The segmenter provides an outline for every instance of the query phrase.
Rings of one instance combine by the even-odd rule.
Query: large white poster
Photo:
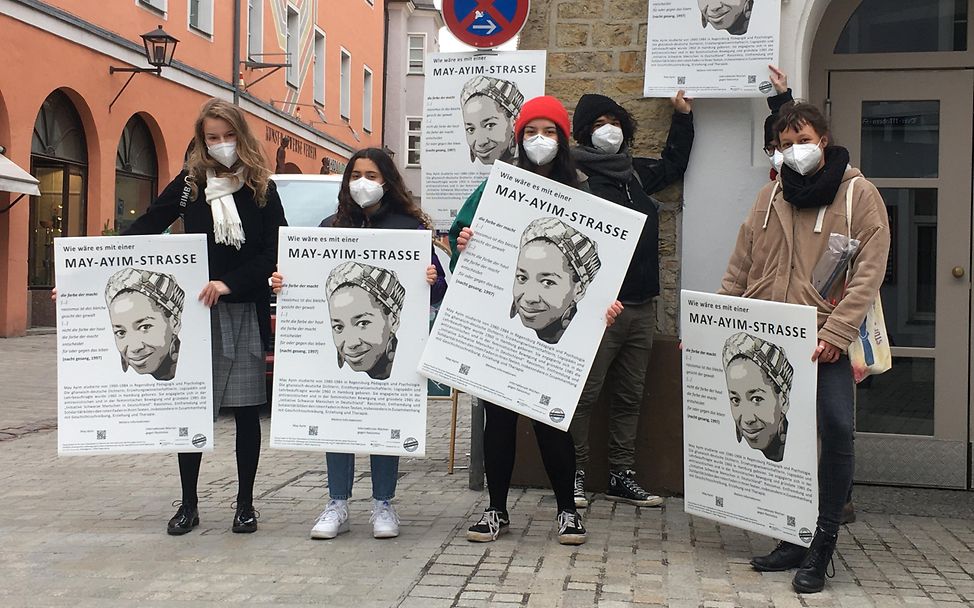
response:
[[[778,65],[780,21],[780,1],[773,0],[649,0],[644,93],[645,97],[670,97],[679,89],[685,89],[687,96],[700,98],[719,97],[761,97],[773,91],[768,77],[768,64]]]
[[[685,511],[696,515],[807,546],[815,530],[818,506],[816,404],[817,364],[810,360],[817,344],[816,309],[811,307],[709,294],[683,290],[681,308],[683,352]]]
[[[433,219],[437,230],[448,231],[459,208],[476,187],[487,177],[495,161],[512,162],[516,152],[513,130],[515,119],[523,102],[543,94],[546,71],[546,51],[517,51],[505,52],[434,53],[428,56],[425,83],[425,107],[422,125],[421,152],[423,179],[422,201],[424,209]]]
[[[95,454],[211,451],[213,446],[213,424],[210,311],[196,298],[209,280],[205,235],[163,235],[151,236],[55,238],[58,356],[58,454]]]
[[[605,328],[605,312],[618,294],[646,216],[500,161],[494,165],[471,229],[475,234],[456,267],[449,292],[443,301],[419,370],[431,378],[563,430],[567,430]]]
[[[275,366],[270,445],[275,448],[367,454],[425,456],[427,381],[415,371],[429,332],[430,289],[424,276],[431,261],[432,234],[425,230],[380,230],[324,228],[281,228],[279,242],[278,270],[284,277],[284,286],[277,300]]]

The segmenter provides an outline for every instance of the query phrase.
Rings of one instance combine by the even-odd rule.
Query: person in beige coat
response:
[[[750,565],[760,571],[782,571],[798,567],[792,586],[801,593],[821,592],[837,538],[842,511],[851,484],[854,469],[853,376],[846,349],[858,335],[858,330],[883,281],[890,241],[887,211],[879,191],[849,164],[849,151],[831,144],[827,120],[815,106],[800,102],[783,107],[773,130],[785,160],[779,178],[763,187],[741,228],[719,292],[729,295],[812,306],[818,310],[818,346],[810,356],[819,363],[817,399],[818,431],[821,447],[819,466],[819,512],[816,533],[809,549],[783,541],[768,555],[753,558]],[[812,284],[812,271],[826,250],[831,233],[845,234],[861,242],[852,260],[848,283],[839,280],[823,298]],[[851,227],[846,220],[846,194],[852,188]]]

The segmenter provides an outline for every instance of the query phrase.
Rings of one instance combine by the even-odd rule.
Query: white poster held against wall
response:
[[[428,335],[430,292],[425,276],[431,259],[432,233],[426,230],[280,228],[278,265],[285,284],[277,300],[277,325],[270,444],[272,448],[408,456],[426,455],[427,381],[415,371]]]
[[[58,378],[58,451],[60,455],[211,451],[213,447],[213,423],[210,312],[196,297],[209,280],[205,235],[156,235],[150,236],[56,238],[54,242],[57,286]]]
[[[646,216],[509,164],[495,163],[471,227],[474,235],[455,268],[452,284],[442,304],[420,367],[421,374],[564,431],[568,429],[580,394],[605,329],[605,313],[618,294]]]
[[[818,501],[816,402],[818,364],[810,360],[817,344],[816,308],[811,307],[682,290],[681,314],[684,405],[684,467],[686,512],[804,546],[810,544],[816,525]]]
[[[523,102],[543,94],[546,69],[546,51],[517,51],[484,53],[435,53],[428,56],[424,90],[425,100],[421,142],[423,181],[422,201],[424,210],[431,216],[438,231],[445,231],[449,229],[460,206],[488,175],[495,160],[512,163],[516,152],[513,130],[514,122]]]
[[[684,89],[688,97],[705,98],[738,97],[762,97],[772,92],[773,87],[767,77],[769,64],[777,66],[780,34],[780,2],[776,0],[649,0],[644,92],[645,97],[671,97],[676,90]]]

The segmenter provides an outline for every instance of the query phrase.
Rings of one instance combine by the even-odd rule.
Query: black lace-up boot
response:
[[[750,563],[755,570],[763,572],[773,572],[784,571],[798,567],[801,563],[807,551],[805,547],[784,541],[781,541],[773,551],[767,555],[753,557]]]
[[[832,565],[832,557],[837,541],[837,534],[830,534],[817,527],[815,535],[805,557],[799,567],[793,579],[793,588],[800,593],[816,593],[822,591],[827,576],[831,578],[834,574],[834,565]],[[829,566],[832,566],[832,573],[828,574]]]

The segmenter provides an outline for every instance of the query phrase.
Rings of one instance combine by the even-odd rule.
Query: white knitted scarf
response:
[[[214,171],[208,170],[206,176],[205,198],[211,209],[216,243],[230,245],[239,250],[245,240],[245,235],[233,195],[244,185],[243,167],[229,177],[217,177]]]

